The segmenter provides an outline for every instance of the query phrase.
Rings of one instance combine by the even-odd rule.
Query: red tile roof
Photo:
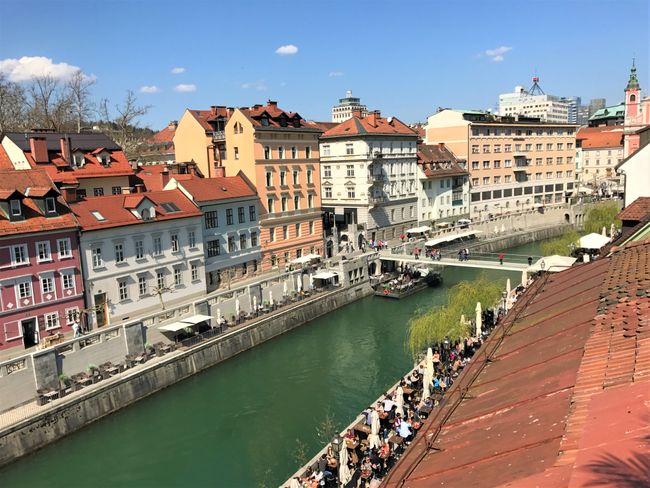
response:
[[[180,181],[184,181],[192,179],[199,179],[200,177],[192,173],[182,174],[173,173],[170,167],[173,165],[159,164],[151,165],[141,166],[136,176],[141,179],[147,191],[161,191],[169,180],[175,178]],[[163,180],[162,173],[166,168],[169,174],[166,182]]]
[[[650,197],[639,197],[633,202],[620,212],[617,217],[619,220],[626,221],[640,221],[650,213]]]
[[[141,194],[132,194],[112,195],[88,198],[70,205],[80,224],[83,231],[87,231],[138,224],[189,217],[202,216],[201,211],[179,190],[168,190],[166,191],[154,191]],[[127,207],[138,206],[137,198],[147,199],[155,204],[156,217],[151,220],[144,221],[135,216]],[[180,211],[172,212],[164,209],[161,205],[165,203],[173,203]],[[92,213],[97,211],[105,220],[98,220]]]
[[[0,236],[13,236],[18,234],[65,229],[73,229],[78,227],[73,215],[46,172],[39,170],[30,170],[0,169],[0,199],[7,199],[14,194],[22,199],[24,220],[11,222],[7,213],[0,211]],[[35,200],[40,199],[49,194],[57,199],[57,215],[47,218]],[[44,202],[39,202],[42,208]]]
[[[443,144],[433,145],[418,144],[417,149],[417,154],[418,162],[422,167],[424,174],[430,178],[436,178],[446,176],[460,176],[469,175],[469,172],[460,166],[459,161],[451,150]]]
[[[213,109],[205,110],[187,109],[190,113],[208,133],[215,131],[209,122],[215,120],[220,117],[225,118],[223,119],[228,120],[229,116],[229,110],[224,106],[217,106]]]
[[[600,126],[598,127],[584,127],[579,129],[576,136],[576,140],[581,140],[581,147],[584,149],[611,148],[623,148],[623,126]]]
[[[1,144],[0,147],[0,169],[14,169],[14,167],[10,159],[3,146]]]
[[[372,112],[362,118],[355,116],[341,123],[324,133],[320,138],[328,138],[367,135],[394,135],[417,136],[417,132],[412,129],[395,117],[384,118]]]
[[[171,123],[163,129],[152,136],[148,141],[148,143],[153,144],[173,144],[173,138],[178,124]]]
[[[254,197],[257,195],[256,189],[251,185],[241,175],[231,177],[197,178],[183,181],[176,179],[179,183],[193,198],[195,202],[202,202],[229,199],[233,198]],[[174,178],[184,175],[173,175]]]
[[[623,248],[611,256],[537,280],[519,300],[505,321],[491,336],[447,394],[443,406],[426,421],[418,437],[385,481],[383,486],[434,487],[492,486],[529,487],[621,486],[621,479],[637,480],[637,487],[649,484],[648,459],[650,384],[650,241]],[[616,474],[616,467],[626,470]]]
[[[241,112],[245,115],[256,128],[271,129],[293,130],[298,129],[302,130],[307,129],[318,131],[322,131],[322,129],[317,123],[306,121],[296,112],[292,112],[286,111],[278,107],[276,102],[269,100],[266,105],[256,105],[252,107],[248,107],[240,108]],[[267,126],[262,122],[263,118],[268,121]]]

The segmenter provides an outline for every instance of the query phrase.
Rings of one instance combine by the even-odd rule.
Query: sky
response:
[[[107,98],[114,104],[123,99],[127,90],[134,90],[140,103],[152,106],[140,124],[156,130],[181,117],[185,108],[204,109],[212,105],[248,106],[274,99],[285,110],[299,112],[305,119],[329,121],[332,107],[349,89],[369,107],[409,123],[423,121],[440,107],[471,109],[496,109],[499,94],[513,90],[516,85],[530,87],[532,76],[538,75],[545,93],[561,96],[581,96],[584,103],[593,98],[606,98],[609,105],[621,102],[634,56],[642,89],[650,89],[649,58],[650,1],[646,0],[416,0],[231,0],[227,1],[107,0],[0,0],[0,72],[19,83],[33,73],[48,71],[62,80],[77,68],[95,79],[94,99]]]

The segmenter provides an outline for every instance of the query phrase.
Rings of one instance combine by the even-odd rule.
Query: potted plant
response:
[[[91,363],[92,364],[89,364],[87,369],[89,374],[91,377],[93,383],[94,383],[100,379],[98,367],[96,365]]]
[[[71,384],[71,382],[70,378],[66,375],[62,373],[62,374],[59,375],[60,391],[60,396],[63,397],[66,391],[68,387],[69,388]]]
[[[147,357],[147,358],[151,358],[153,356],[154,352],[154,347],[148,342],[146,343],[145,344],[145,350]]]

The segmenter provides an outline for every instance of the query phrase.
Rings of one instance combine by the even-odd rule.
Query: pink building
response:
[[[15,348],[27,348],[37,345],[47,336],[60,332],[68,332],[84,307],[83,294],[83,283],[81,275],[76,220],[57,189],[44,170],[28,170],[0,169],[0,349]]]

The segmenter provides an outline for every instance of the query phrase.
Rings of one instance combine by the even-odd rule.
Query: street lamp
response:
[[[334,437],[331,442],[332,450],[334,456],[338,457],[340,450],[342,442],[342,438],[341,438],[340,434],[337,433]]]
[[[507,295],[506,291],[503,291],[502,294],[502,308],[504,312],[505,313],[507,305]]]
[[[444,354],[443,355],[445,359],[445,361],[449,361],[449,354],[450,346],[450,342],[448,337],[445,337],[445,338],[442,345],[443,347]]]

